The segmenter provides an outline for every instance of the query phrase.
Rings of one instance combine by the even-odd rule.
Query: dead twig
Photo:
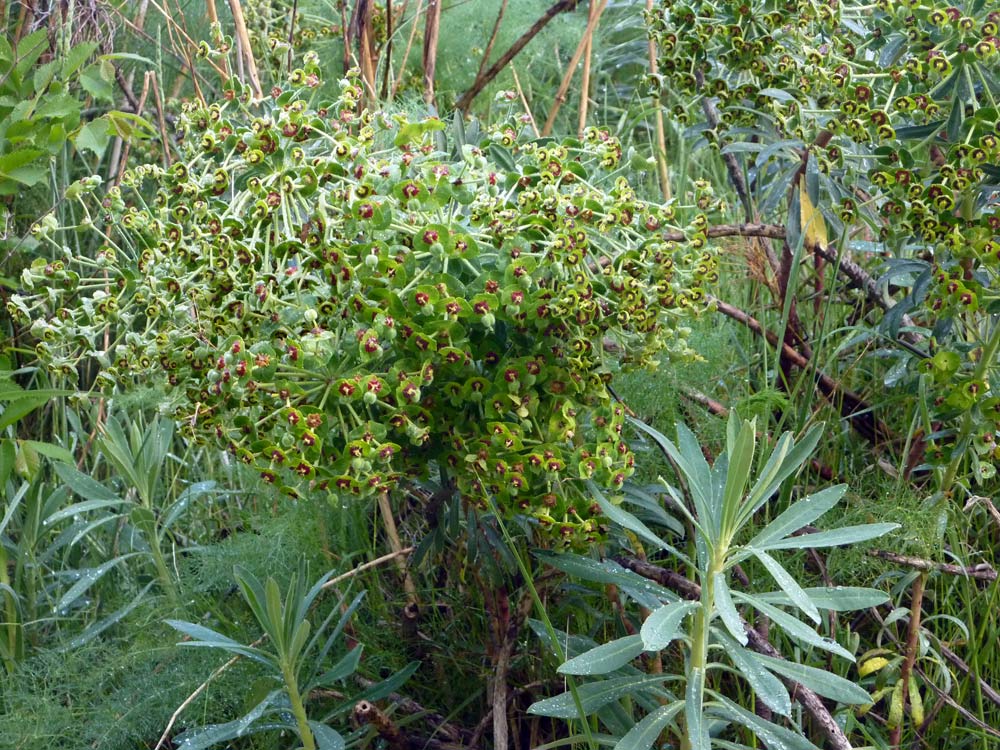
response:
[[[564,102],[576,68],[588,47],[599,20],[607,5],[607,0],[600,0],[595,10],[591,9],[590,16],[582,37],[567,67],[554,99],[552,107],[541,131],[542,135],[547,137],[551,132],[558,112]],[[582,96],[587,97],[586,88]]]
[[[902,555],[878,549],[868,551],[869,555],[917,570],[928,572],[934,571],[986,581],[995,581],[998,577],[997,571],[987,563],[981,563],[968,568],[953,564],[936,562],[912,556]]]
[[[455,108],[463,112],[467,112],[472,102],[482,91],[522,50],[554,17],[564,12],[575,10],[579,0],[560,0],[547,9],[539,19],[513,43],[489,69],[477,76],[470,87],[456,102]]]

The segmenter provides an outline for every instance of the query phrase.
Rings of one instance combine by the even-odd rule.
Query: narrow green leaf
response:
[[[321,675],[315,681],[315,686],[328,686],[337,681],[342,680],[352,675],[356,670],[361,658],[363,652],[363,648],[362,644],[358,644],[353,648],[332,667]]]
[[[771,618],[774,623],[781,628],[792,638],[806,645],[812,646],[839,655],[853,663],[854,655],[832,639],[822,636],[799,620],[786,612],[759,599],[739,592],[733,592],[734,599],[749,605]]]
[[[557,671],[562,674],[581,675],[593,675],[609,673],[627,664],[645,649],[640,635],[629,635],[601,645],[562,664]]]
[[[772,671],[801,684],[822,696],[846,705],[862,705],[871,703],[871,697],[867,691],[854,683],[827,671],[809,666],[764,655],[756,655],[758,659]]]
[[[190,622],[168,619],[163,622],[195,640],[183,641],[177,645],[187,647],[216,648],[232,653],[241,655],[263,664],[276,668],[276,664],[270,656],[256,648],[244,645],[205,626]]]
[[[799,442],[795,443],[790,433],[783,434],[769,459],[750,492],[740,516],[738,527],[750,519],[786,479],[798,471],[815,449],[822,434],[823,425],[814,425]]]
[[[111,500],[93,500],[85,501],[73,504],[54,513],[45,519],[43,523],[47,526],[54,524],[64,519],[96,510],[100,510],[110,508],[116,508],[127,503],[127,501],[118,498]]]
[[[818,610],[798,583],[776,560],[765,552],[754,550],[755,557],[761,562],[782,590],[786,592],[793,603],[817,624],[821,623]]]
[[[742,645],[746,645],[748,639],[742,618],[737,611],[733,603],[725,572],[715,573],[713,579],[714,583],[715,605],[726,628],[735,640]]]
[[[77,580],[61,597],[55,608],[58,611],[64,610],[80,598],[96,583],[115,567],[124,561],[140,553],[129,553],[109,560],[96,567],[82,569],[75,571],[77,575]]]
[[[723,492],[722,529],[723,533],[730,536],[736,532],[735,524],[743,497],[743,493],[749,481],[755,447],[755,420],[743,421],[736,430],[737,423],[734,410],[731,414],[729,426],[731,433],[728,450],[729,462],[725,488]]]
[[[577,687],[577,693],[585,716],[591,715],[610,703],[628,695],[634,695],[644,690],[654,688],[670,678],[663,675],[644,675],[619,677],[587,683]],[[531,705],[528,710],[529,714],[565,719],[581,719],[572,692],[568,691],[559,695],[538,701]]]
[[[642,643],[645,651],[658,651],[664,649],[672,642],[683,635],[682,624],[685,617],[694,610],[701,606],[699,602],[679,601],[654,609],[643,623],[640,633]]]
[[[19,442],[23,445],[28,445],[40,454],[49,458],[69,464],[74,463],[74,458],[71,452],[61,446],[56,445],[51,443],[33,440],[23,440]]]
[[[857,610],[881,605],[889,601],[890,597],[885,593],[876,589],[856,587],[809,587],[804,589],[810,599],[818,608],[840,612]],[[773,605],[791,606],[791,601],[784,592],[754,593],[755,598]]]
[[[63,646],[57,649],[57,652],[69,651],[84,645],[123,619],[137,607],[142,602],[149,591],[157,582],[153,581],[148,584],[127,604],[106,617],[90,625],[70,640]]]
[[[753,652],[744,648],[725,633],[715,631],[716,637],[739,672],[747,681],[756,694],[772,711],[786,717],[791,715],[791,698],[783,683],[766,669]]]
[[[691,564],[689,558],[671,545],[666,543],[637,518],[629,512],[607,500],[596,484],[588,481],[588,487],[604,514],[612,521],[636,534],[641,539],[678,557],[687,564]]]
[[[769,750],[820,750],[806,738],[784,727],[765,720],[721,695],[715,695],[720,712],[724,714],[737,723],[747,727],[757,737],[764,742]]]
[[[308,725],[313,733],[316,744],[317,750],[344,750],[346,743],[343,737],[333,729],[325,724],[313,720],[309,720]]]
[[[840,500],[846,491],[847,486],[842,484],[827,488],[794,502],[786,510],[773,520],[746,545],[754,549],[769,549],[771,543],[783,538],[809,524],[833,508]]]
[[[665,706],[661,706],[649,714],[633,727],[616,744],[613,750],[649,750],[663,729],[684,708],[684,702],[676,701]]]
[[[766,549],[770,550],[787,549],[811,549],[860,543],[879,537],[901,527],[898,523],[877,523],[843,527],[837,529],[785,538],[767,544]]]
[[[62,481],[75,493],[86,500],[123,501],[115,493],[90,477],[81,473],[71,466],[63,464],[55,464],[53,468]]]

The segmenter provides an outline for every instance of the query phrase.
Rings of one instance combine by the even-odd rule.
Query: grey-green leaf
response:
[[[860,543],[879,537],[900,527],[898,523],[878,523],[843,527],[836,529],[791,537],[768,543],[766,550],[787,549],[818,548]]]
[[[822,636],[810,627],[788,613],[757,598],[737,592],[733,592],[734,599],[748,604],[769,617],[792,638],[805,644],[839,655],[852,662],[855,660],[853,654],[832,639]]]
[[[743,620],[736,609],[731,596],[731,592],[727,582],[726,574],[721,572],[714,575],[715,605],[726,628],[732,636],[742,645],[746,645],[748,639],[745,630]]]
[[[659,707],[645,717],[622,737],[615,746],[613,750],[649,750],[663,729],[684,707],[684,702],[676,701],[667,705]]]
[[[819,609],[830,610],[839,612],[863,609],[880,605],[886,603],[890,597],[885,593],[876,589],[857,587],[838,587],[808,587],[804,589],[810,599]],[[791,601],[783,591],[759,593],[754,594],[754,598],[774,605],[785,606],[791,605]]]
[[[822,696],[849,705],[862,705],[871,703],[871,697],[867,691],[854,683],[827,671],[797,663],[763,655],[756,655],[758,659],[772,671],[805,686]]]
[[[778,584],[781,589],[786,592],[793,604],[805,613],[814,623],[819,624],[820,618],[818,610],[800,585],[776,560],[765,552],[754,550],[755,555]]]
[[[767,670],[754,653],[742,647],[726,633],[715,631],[717,640],[722,644],[724,649],[739,672],[747,681],[758,697],[773,711],[783,716],[789,716],[791,712],[791,701],[789,693],[781,681]]]
[[[631,695],[643,690],[656,687],[665,681],[665,675],[646,675],[619,677],[584,684],[577,687],[577,693],[585,716],[595,713],[606,705],[627,695]],[[572,692],[568,691],[559,695],[536,702],[529,707],[528,714],[564,719],[576,719],[580,718]]]
[[[766,526],[747,546],[757,549],[768,549],[771,542],[781,539],[809,524],[833,508],[846,492],[846,485],[842,484],[827,488],[797,501]]]
[[[601,645],[574,658],[562,664],[558,669],[561,674],[584,675],[607,674],[627,664],[645,649],[640,635],[629,635]]]
[[[640,635],[645,650],[652,651],[658,651],[664,649],[673,641],[684,634],[681,627],[684,619],[689,613],[700,606],[698,602],[679,601],[655,609],[646,619],[641,628]]]

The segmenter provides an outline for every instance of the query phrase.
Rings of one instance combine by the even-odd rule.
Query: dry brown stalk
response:
[[[249,33],[245,21],[240,0],[229,0],[229,5],[233,16],[236,36],[240,40],[242,56],[245,63],[255,100],[261,101],[264,97],[259,78],[256,63],[251,47]]]
[[[428,106],[433,106],[435,99],[435,76],[441,12],[442,7],[441,0],[428,0],[428,4],[425,25],[423,51],[423,81],[424,91],[423,95],[424,101]]]
[[[913,700],[913,696],[910,691],[910,680],[918,650],[923,598],[927,574],[922,572],[913,582],[911,597],[910,613],[907,642],[905,647],[904,658],[900,671],[899,679],[902,685],[905,705]],[[902,723],[892,728],[890,732],[890,746],[897,749],[901,748]]]
[[[990,581],[996,581],[998,577],[997,571],[987,563],[983,563],[969,567],[946,563],[941,563],[912,556],[903,555],[883,550],[875,550],[868,551],[869,555],[917,570],[928,572],[936,571],[952,575],[972,578],[977,580]]]
[[[672,192],[666,155],[665,123],[659,96],[653,98],[653,104],[655,111],[655,155],[660,186],[664,202],[669,202],[672,198]],[[651,35],[648,42],[649,67],[651,76],[658,72],[658,54],[656,42]],[[646,12],[652,11],[654,0],[646,0]]]
[[[529,123],[533,131],[536,138],[541,136],[529,104],[522,88],[517,73],[516,68],[512,66],[511,70],[515,84],[516,89],[523,107],[524,107],[525,113],[529,119]]]
[[[551,109],[541,132],[543,136],[548,136],[551,132],[558,112],[564,102],[575,71],[592,38],[599,20],[607,5],[607,0],[599,0],[596,10],[592,10],[582,37],[565,71],[563,78],[557,91]]]
[[[414,13],[413,22],[397,77],[394,81],[390,98],[394,99],[403,80],[408,59],[415,37],[417,29],[417,21],[422,11],[422,4],[423,0],[418,0]]]
[[[584,53],[584,59],[581,84],[581,97],[579,110],[578,127],[578,135],[582,137],[585,129],[589,105],[593,33],[586,37],[587,41]],[[596,0],[590,0],[590,7],[588,21],[592,20],[597,10]]]

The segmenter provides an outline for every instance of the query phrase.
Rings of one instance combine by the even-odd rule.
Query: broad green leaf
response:
[[[792,638],[806,645],[812,646],[839,655],[853,663],[854,655],[832,639],[820,635],[814,630],[793,616],[782,610],[752,596],[737,592],[733,592],[734,599],[751,606],[770,618],[776,625],[780,627]]]
[[[55,464],[53,468],[62,481],[75,493],[86,500],[122,501],[120,497],[115,493],[90,477],[81,473],[71,466],[63,464]]]
[[[821,623],[818,610],[798,583],[773,557],[762,551],[754,550],[754,555],[764,566],[782,590],[786,592],[792,602],[817,624]]]
[[[640,635],[629,635],[601,645],[563,663],[557,670],[560,674],[581,675],[592,675],[609,673],[629,663],[645,649]]]
[[[896,523],[877,523],[843,527],[836,529],[791,537],[768,543],[766,549],[771,550],[784,549],[819,548],[859,543],[882,536],[901,527]]]
[[[18,391],[8,392],[10,397],[5,399],[0,395],[0,400],[8,401],[0,415],[0,431],[15,424],[22,418],[36,409],[49,403],[53,398],[48,391]],[[2,165],[0,167],[0,180],[4,177]]]
[[[880,605],[886,603],[890,597],[885,593],[875,589],[855,587],[810,587],[803,589],[817,608],[841,612],[863,609]],[[788,606],[792,604],[788,596],[783,592],[770,592],[766,593],[755,593],[753,598],[775,605]]]
[[[86,150],[98,157],[102,157],[111,139],[110,124],[107,118],[102,116],[94,119],[82,126],[77,130],[73,140],[78,150]]]
[[[84,41],[72,47],[62,62],[61,75],[65,79],[77,71],[80,67],[93,53],[98,48],[98,43],[93,41]]]
[[[52,60],[35,68],[33,76],[33,86],[36,94],[44,94],[46,89],[54,78],[58,69],[60,64],[58,60]]]
[[[585,716],[593,714],[606,705],[625,696],[635,694],[640,691],[655,688],[671,678],[664,675],[638,675],[634,676],[618,677],[584,684],[577,687],[577,693]],[[536,702],[529,707],[528,713],[541,716],[565,719],[575,719],[580,718],[572,692],[568,691],[559,695]]]
[[[733,603],[725,572],[720,572],[713,575],[715,599],[715,605],[726,628],[735,640],[745,646],[748,639],[745,631],[744,622]]]
[[[23,37],[17,45],[16,52],[17,61],[15,71],[18,78],[24,80],[39,58],[49,48],[48,29],[44,26]]]
[[[109,74],[105,66],[98,62],[86,67],[80,74],[80,83],[87,92],[97,100],[113,104],[114,92],[111,82],[113,71]]]
[[[867,691],[854,683],[824,670],[764,655],[757,655],[756,658],[774,672],[803,685],[820,695],[847,705],[863,705],[871,702],[871,697]]]
[[[791,716],[791,698],[783,683],[766,669],[753,652],[744,648],[725,633],[716,630],[716,637],[739,672],[748,682],[756,695],[772,710],[782,716]]]
[[[758,550],[771,549],[770,544],[783,538],[809,524],[830,510],[841,500],[847,488],[844,484],[830,487],[796,501],[758,533],[746,546]]]
[[[667,705],[658,708],[646,716],[628,731],[615,746],[613,750],[649,750],[665,726],[672,721],[677,714],[683,709],[684,705],[683,701],[676,701]]]
[[[667,647],[671,642],[683,636],[682,624],[685,617],[694,610],[701,606],[699,602],[679,601],[654,609],[643,623],[639,634],[645,651],[658,651]]]

